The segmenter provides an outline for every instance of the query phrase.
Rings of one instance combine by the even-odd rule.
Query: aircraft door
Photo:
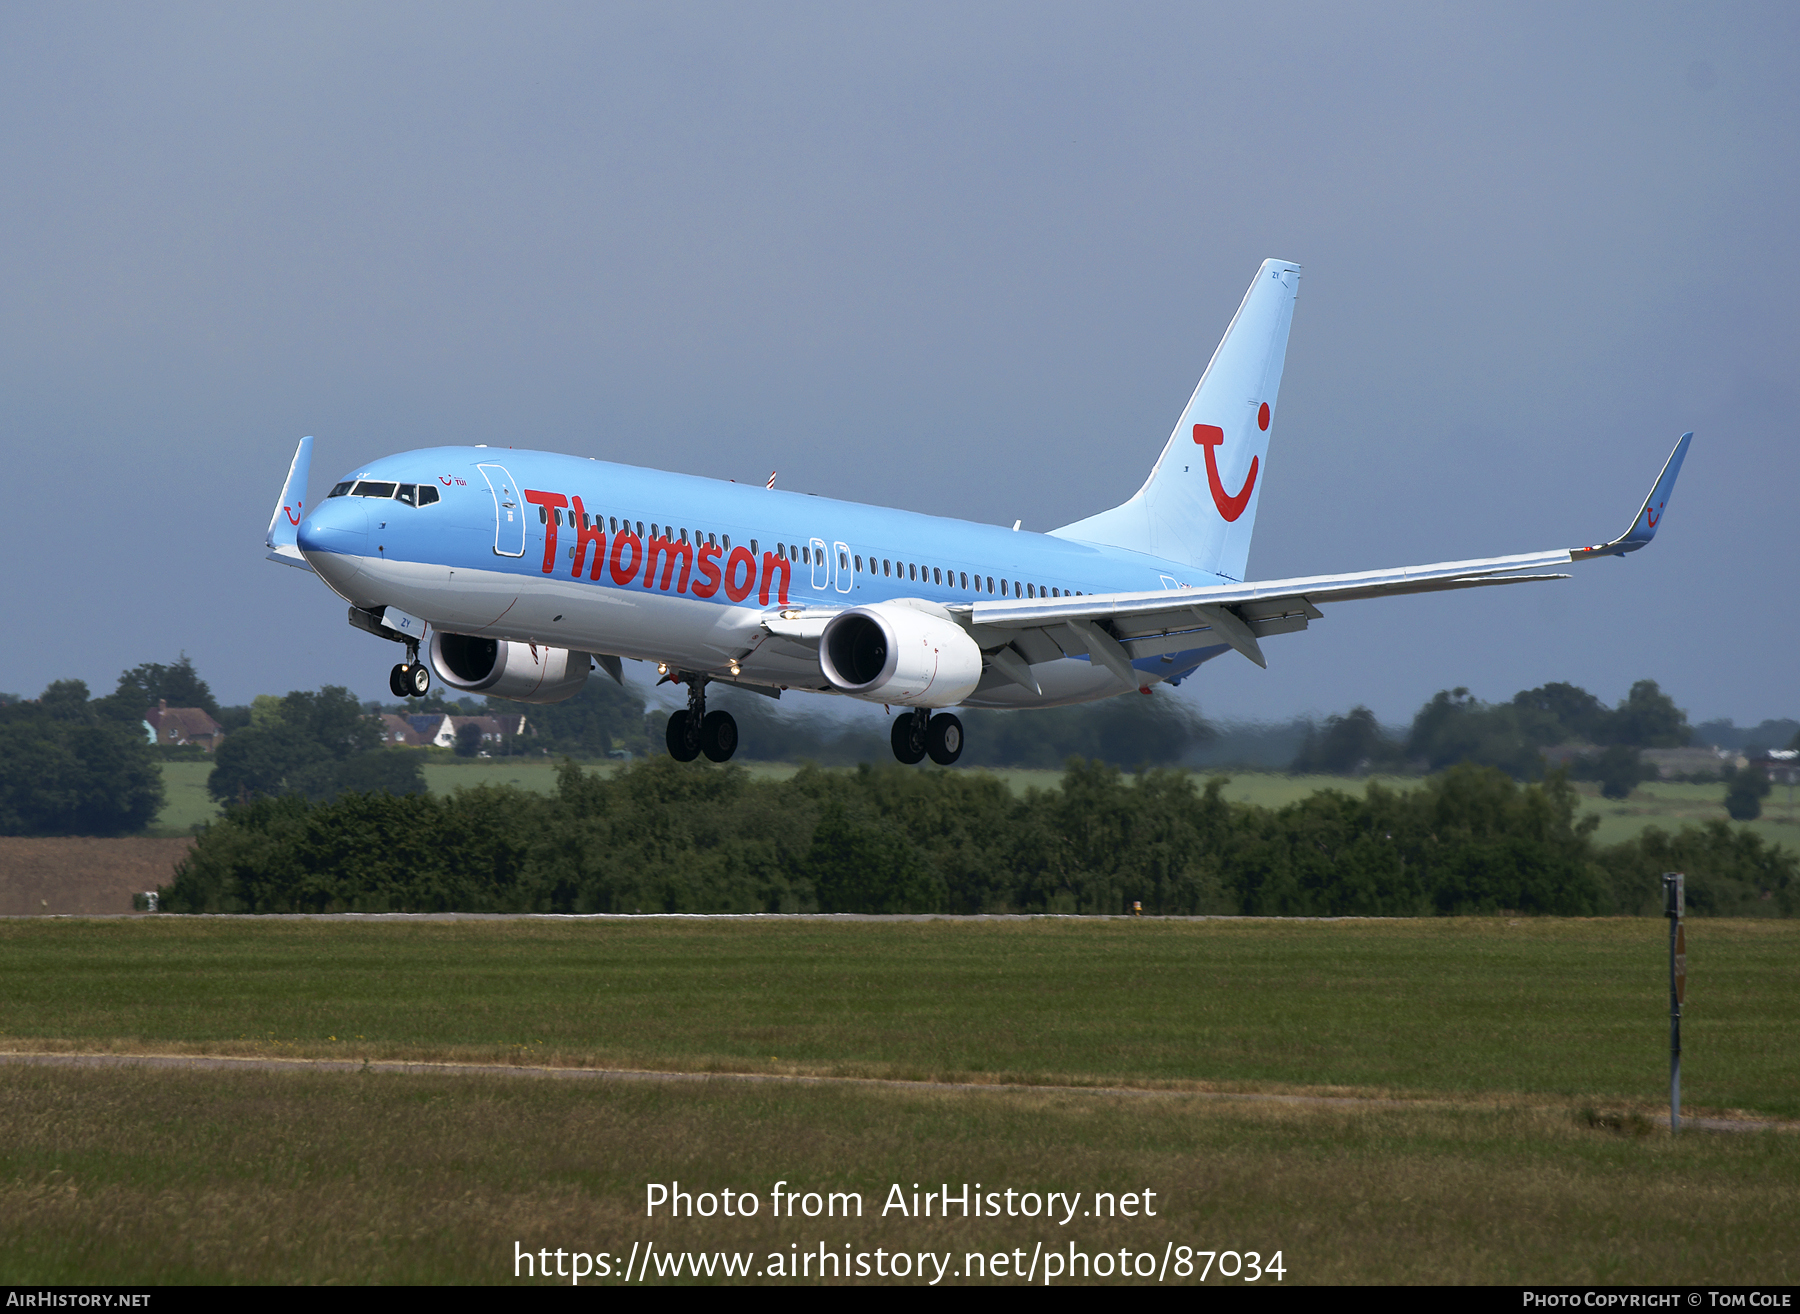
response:
[[[812,556],[812,570],[811,587],[816,591],[824,591],[829,588],[831,580],[831,565],[827,555],[827,547],[823,540],[811,537],[809,544]]]
[[[519,557],[524,554],[526,525],[516,484],[505,467],[497,464],[479,464],[478,468],[486,480],[494,500],[496,517],[496,533],[494,551],[498,556]]]
[[[851,554],[848,544],[838,542],[833,545],[833,552],[836,559],[836,592],[847,593],[852,590],[854,582],[854,573]]]

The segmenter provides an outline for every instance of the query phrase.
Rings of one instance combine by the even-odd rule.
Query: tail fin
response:
[[[1056,536],[1137,551],[1179,562],[1237,582],[1244,576],[1299,278],[1299,265],[1266,259],[1252,283],[1146,483],[1127,503],[1053,531]]]
[[[312,438],[308,436],[300,439],[265,537],[265,545],[270,549],[266,559],[311,570],[297,546],[297,527],[305,515],[304,500],[307,494]]]

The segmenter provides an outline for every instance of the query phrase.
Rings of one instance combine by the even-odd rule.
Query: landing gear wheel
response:
[[[390,673],[390,690],[396,698],[404,698],[408,696],[408,691],[405,681],[407,669],[405,665],[397,664],[392,669]]]
[[[932,761],[938,765],[949,766],[957,762],[963,747],[963,728],[959,718],[949,713],[943,713],[929,718],[926,736],[926,749]]]
[[[423,697],[429,692],[431,685],[431,672],[429,667],[422,662],[417,662],[402,668],[408,695],[415,697]]]
[[[690,721],[689,714],[684,708],[672,713],[667,724],[666,743],[671,757],[680,762],[691,762],[699,755],[698,735],[690,736],[689,729]]]
[[[890,735],[891,745],[896,759],[905,765],[913,765],[922,761],[926,753],[926,715],[922,712],[911,712],[897,717],[893,723]]]
[[[701,750],[709,760],[719,763],[727,762],[733,755],[738,744],[738,733],[734,718],[727,712],[721,710],[708,713],[701,724],[699,740]]]

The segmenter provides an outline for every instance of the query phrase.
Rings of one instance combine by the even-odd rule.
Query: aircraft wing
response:
[[[1644,546],[1654,537],[1693,434],[1683,434],[1628,530],[1608,542],[1585,547],[1350,573],[1147,592],[983,601],[949,608],[963,619],[996,668],[1027,688],[1035,688],[1028,664],[1086,654],[1129,683],[1144,678],[1130,666],[1135,659],[1226,644],[1263,667],[1260,638],[1301,630],[1323,615],[1320,607],[1376,597],[1543,581],[1569,577],[1554,568],[1603,556],[1621,556]]]

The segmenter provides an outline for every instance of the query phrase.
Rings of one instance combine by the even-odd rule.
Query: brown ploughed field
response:
[[[175,866],[194,842],[189,838],[0,837],[0,916],[119,913],[132,913],[132,896],[170,883]]]

